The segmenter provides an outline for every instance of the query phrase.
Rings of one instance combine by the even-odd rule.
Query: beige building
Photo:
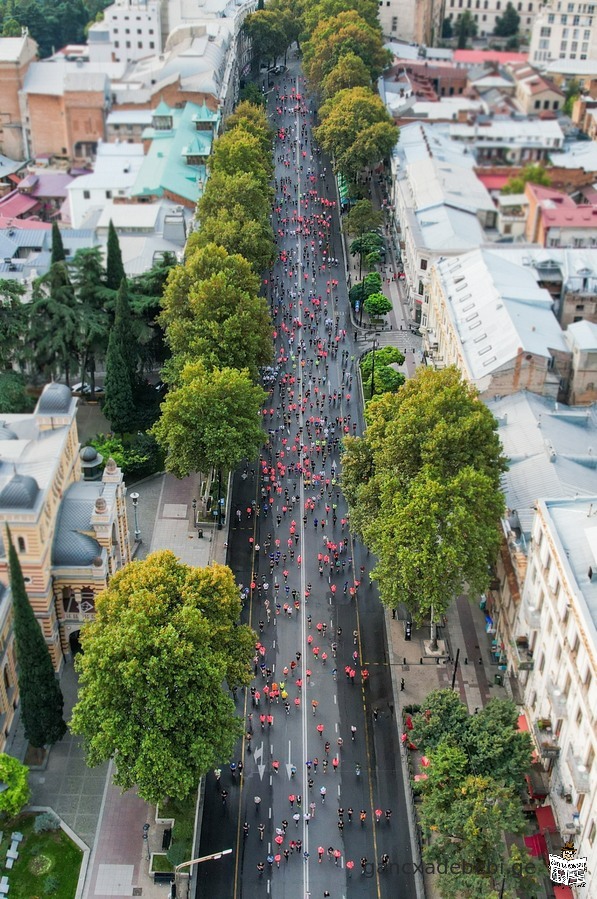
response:
[[[0,428],[0,520],[3,536],[0,552],[0,584],[9,585],[5,527],[9,527],[21,563],[30,601],[43,632],[56,668],[60,670],[76,643],[81,624],[93,616],[95,598],[106,586],[111,575],[131,559],[125,501],[125,488],[121,470],[110,459],[101,475],[101,459],[90,446],[80,451],[75,415],[77,401],[65,385],[53,383],[46,386],[33,413],[25,415],[4,415]]]
[[[441,36],[443,8],[442,0],[379,0],[379,17],[384,37],[430,46],[434,46]]]
[[[577,405],[583,405],[597,402],[597,324],[585,320],[581,320],[569,325],[565,333],[565,337],[572,353],[572,368],[568,390],[567,402]]]
[[[548,111],[556,112],[562,108],[564,103],[564,94],[554,84],[544,77],[532,66],[526,63],[507,64],[506,69],[515,81],[515,98],[520,109],[528,116],[537,116]]]
[[[439,369],[454,364],[483,396],[506,395],[526,389],[558,400],[568,381],[570,369],[570,352],[553,311],[553,302],[549,292],[538,287],[534,276],[522,266],[508,263],[487,249],[477,249],[463,255],[442,259],[432,265],[428,288],[428,305],[423,310],[422,326],[424,350],[429,364]]]
[[[26,158],[23,136],[23,121],[18,92],[22,89],[27,71],[30,65],[37,57],[38,48],[36,42],[25,32],[21,37],[9,38],[0,37],[0,153],[14,160],[21,160]]]

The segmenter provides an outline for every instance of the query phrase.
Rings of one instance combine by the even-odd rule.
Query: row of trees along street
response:
[[[155,803],[166,797],[184,799],[196,790],[200,777],[229,757],[243,729],[228,690],[249,684],[255,635],[247,626],[237,626],[241,609],[239,589],[229,568],[219,565],[196,569],[179,563],[171,552],[163,551],[130,565],[113,577],[107,590],[96,601],[96,618],[82,633],[83,654],[76,658],[81,687],[70,727],[84,738],[88,764],[93,766],[113,757],[116,782],[125,789],[136,785],[141,796]],[[207,184],[198,208],[198,224],[187,244],[185,261],[171,270],[164,290],[159,320],[170,356],[162,372],[169,389],[161,407],[161,415],[152,430],[163,451],[167,470],[179,477],[215,469],[225,475],[245,457],[254,458],[266,438],[261,423],[261,407],[266,395],[258,383],[260,368],[272,360],[272,324],[266,300],[260,294],[260,273],[273,263],[275,246],[269,218],[272,199],[271,133],[263,108],[244,101],[227,120],[225,133],[215,142]],[[126,348],[121,346],[122,363],[126,365]]]
[[[417,622],[430,618],[435,641],[435,626],[457,595],[465,591],[475,596],[487,589],[500,541],[499,521],[505,507],[499,479],[507,464],[497,434],[497,423],[472,386],[465,382],[454,367],[440,371],[421,369],[396,392],[374,397],[366,406],[367,429],[363,437],[347,437],[344,442],[342,486],[349,505],[352,529],[378,558],[372,576],[377,580],[382,601],[393,609],[403,604]]]
[[[471,716],[455,691],[444,689],[431,692],[420,709],[413,709],[408,739],[426,759],[424,774],[417,782],[416,789],[421,798],[420,817],[425,836],[423,859],[426,864],[440,866],[439,888],[444,899],[456,899],[465,895],[474,899],[514,899],[518,896],[535,895],[541,883],[542,860],[530,857],[520,836],[525,832],[525,821],[519,796],[526,788],[524,777],[529,772],[532,746],[529,733],[518,730],[518,709],[512,701],[493,699],[477,714]],[[464,862],[469,871],[462,871]]]

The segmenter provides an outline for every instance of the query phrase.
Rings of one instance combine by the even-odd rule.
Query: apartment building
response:
[[[529,204],[529,208],[525,236],[529,242],[538,243],[547,248],[558,247],[597,247],[597,204],[577,204],[566,194],[541,185],[526,183],[525,194]]]
[[[390,39],[395,38],[408,42],[422,45],[433,46],[441,36],[443,9],[443,0],[379,0],[379,19],[384,36]]]
[[[93,40],[100,40],[95,35],[107,31],[113,60],[129,62],[162,52],[163,38],[162,34],[163,4],[162,0],[118,0],[104,10],[103,21],[90,26],[90,34],[94,33]]]
[[[595,3],[563,0],[551,0],[537,9],[532,26],[529,54],[529,63],[543,67],[557,60],[584,60],[597,58],[597,32],[594,26],[596,7]]]
[[[25,31],[20,37],[8,38],[0,37],[0,84],[2,88],[0,92],[0,153],[14,160],[25,160],[25,149],[23,137],[23,123],[22,112],[19,100],[19,92],[22,88],[29,66],[37,57],[38,47],[36,43]]]
[[[466,10],[470,12],[477,25],[477,33],[480,38],[488,37],[494,33],[497,19],[502,16],[507,6],[508,0],[445,0],[445,10],[444,14],[454,25],[459,15]],[[540,0],[513,0],[513,4],[520,17],[520,30],[524,33],[529,32],[532,26],[535,15],[540,6]]]

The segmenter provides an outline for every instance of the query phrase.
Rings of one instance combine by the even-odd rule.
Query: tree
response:
[[[60,377],[64,373],[68,384],[72,370],[76,369],[78,360],[80,325],[74,289],[70,279],[66,263],[58,262],[51,265],[47,274],[33,281],[32,300],[28,311],[30,324],[28,335],[31,355],[37,369],[46,378]]]
[[[422,849],[425,863],[443,865],[445,871],[439,880],[440,893],[444,899],[458,899],[461,895],[473,899],[498,899],[498,894],[504,898],[513,899],[519,892],[501,892],[502,876],[495,873],[501,870],[504,850],[503,831],[513,834],[524,833],[525,823],[519,799],[510,788],[504,786],[490,776],[469,775],[458,783],[452,782],[451,789],[434,787],[431,780],[422,781],[421,821],[424,827],[433,834],[433,839]]]
[[[402,365],[405,360],[404,356],[396,347],[383,347],[374,352],[372,351],[364,355],[360,363],[360,367],[364,390],[367,397],[372,398],[372,385],[374,388],[374,396],[386,392],[395,392],[405,381],[404,375],[393,368],[393,364]]]
[[[44,636],[29,601],[19,560],[8,530],[8,552],[18,674],[21,716],[26,738],[33,747],[38,748],[53,744],[60,740],[66,731],[63,713],[64,701]]]
[[[337,165],[346,176],[354,179],[363,168],[375,164],[388,155],[398,138],[398,131],[379,96],[370,89],[359,87],[341,91],[321,106],[319,113],[321,124],[315,131],[316,139],[321,145],[334,159]]]
[[[366,232],[373,232],[383,224],[383,213],[374,207],[372,203],[369,199],[363,199],[356,202],[352,208],[344,215],[343,229],[348,236],[355,237],[363,235]]]
[[[321,85],[321,92],[324,100],[328,100],[341,90],[357,87],[371,87],[371,78],[367,67],[361,58],[354,52],[350,51],[340,57],[335,65],[324,78]]]
[[[35,406],[35,401],[33,397],[27,393],[24,377],[21,373],[14,371],[7,371],[0,373],[0,414],[19,414],[32,412]]]
[[[234,704],[225,688],[249,684],[255,636],[249,627],[238,623],[241,607],[238,587],[230,569],[215,563],[203,569],[182,564],[170,551],[162,551],[130,564],[113,576],[107,589],[96,600],[96,618],[82,630],[81,641],[84,651],[75,661],[80,679],[79,698],[70,722],[70,731],[83,737],[88,766],[94,767],[112,758],[116,768],[115,780],[125,791],[136,785],[142,799],[155,803],[167,797],[183,799],[196,790],[200,777],[229,757],[242,730],[242,722],[235,714]]]
[[[253,458],[266,439],[260,420],[260,408],[266,396],[263,390],[253,384],[248,372],[228,368],[208,370],[202,361],[184,365],[177,386],[168,393],[162,405],[162,414],[152,431],[166,455],[166,469],[181,479],[193,472],[208,472],[212,468],[227,471],[233,469],[244,457]]]
[[[373,231],[369,231],[354,239],[350,245],[349,250],[352,256],[359,254],[359,280],[362,272],[362,261],[364,257],[369,258],[371,255],[379,257],[379,250],[384,244],[383,238],[377,233]]]
[[[383,293],[374,293],[367,297],[364,302],[364,309],[370,316],[377,317],[385,315],[391,311],[393,307],[392,303]]]
[[[28,778],[29,769],[16,758],[5,753],[0,753],[0,780],[6,787],[0,795],[0,813],[11,819],[16,817],[28,803],[31,795]]]
[[[218,172],[232,177],[240,172],[251,172],[265,188],[269,183],[273,174],[273,168],[271,160],[271,153],[264,154],[261,139],[239,125],[231,131],[227,131],[215,141],[210,160],[210,168],[213,173]]]
[[[583,86],[579,79],[575,78],[567,79],[565,90],[565,101],[563,107],[564,114],[571,116],[573,109],[574,102],[582,95]]]
[[[351,287],[349,293],[349,299],[354,309],[357,302],[363,304],[366,298],[372,294],[381,291],[381,275],[377,272],[371,272],[365,276],[365,278]]]
[[[114,324],[110,332],[106,357],[105,396],[103,412],[115,432],[121,434],[134,430],[136,420],[134,399],[135,373],[130,336],[130,317],[126,282],[123,278],[118,294]]]
[[[7,279],[0,279],[0,369],[11,369],[14,364],[24,368],[28,356],[26,338],[29,328],[29,307],[24,301],[26,290],[25,286],[16,281]]]
[[[272,205],[273,192],[270,186],[264,187],[263,183],[251,171],[242,171],[232,175],[219,171],[215,171],[210,175],[204,192],[198,203],[198,219],[200,223],[214,216],[218,216],[222,210],[233,212],[240,207],[244,218],[251,218],[263,224],[268,223]]]
[[[136,345],[138,369],[140,373],[153,368],[164,362],[168,354],[164,341],[164,334],[157,321],[161,308],[161,301],[170,271],[176,266],[176,258],[173,253],[165,252],[161,257],[157,258],[150,269],[130,279],[128,283],[132,326]]]
[[[451,39],[453,35],[452,21],[450,17],[444,17],[442,25],[442,31],[441,38],[447,40]]]
[[[186,362],[201,359],[208,368],[225,368],[248,369],[253,379],[258,380],[258,368],[271,362],[272,349],[271,342],[272,323],[266,298],[259,296],[260,280],[247,260],[237,254],[231,255],[222,247],[209,244],[187,256],[186,265],[175,270],[164,293],[163,306],[160,322],[166,330],[166,339],[174,357],[174,369],[179,370]]]
[[[288,45],[285,31],[279,15],[276,11],[268,8],[247,15],[242,27],[252,44],[253,60],[253,71],[258,73],[260,61],[264,60],[269,63],[275,63],[279,55],[285,51]]]
[[[496,21],[494,29],[494,35],[501,37],[509,37],[517,34],[520,26],[520,16],[510,1],[506,7],[502,16],[496,17]]]
[[[105,306],[110,297],[110,292],[104,284],[104,271],[100,247],[78,249],[71,265],[72,278],[77,300],[80,330],[79,350],[80,360],[80,379],[84,384],[88,372],[92,396],[95,392],[95,372],[97,359],[105,357],[110,327],[110,319]]]
[[[308,34],[315,31],[319,24],[337,16],[341,13],[347,11],[347,5],[346,0],[320,0],[316,3],[307,5],[302,15],[305,32]],[[375,0],[351,0],[350,9],[354,11],[367,23],[374,28],[378,27],[378,6]]]
[[[305,73],[312,88],[317,91],[324,78],[334,67],[340,58],[350,52],[357,53],[366,66],[372,81],[376,80],[382,72],[391,62],[392,56],[383,46],[383,39],[379,23],[370,24],[353,9],[345,10],[330,18],[322,19],[312,33],[308,42],[304,45],[303,62]]]
[[[471,12],[467,9],[457,17],[455,25],[454,32],[457,37],[457,45],[458,49],[465,49],[469,38],[475,37],[477,33],[477,24]]]
[[[269,222],[257,220],[242,206],[238,205],[230,210],[223,208],[217,213],[202,220],[200,229],[191,235],[187,244],[187,252],[212,244],[223,246],[230,254],[240,254],[251,263],[253,270],[259,273],[268,269],[273,263],[276,253],[272,230]]]
[[[440,744],[445,743],[460,747],[460,752],[465,753],[462,747],[467,728],[469,717],[467,708],[455,691],[447,689],[439,689],[430,692],[426,697],[419,712],[412,716],[412,729],[409,734],[412,741],[426,755],[432,753]],[[470,772],[470,767],[467,762],[466,771]]]
[[[258,105],[264,107],[266,103],[266,98],[255,82],[250,81],[240,88],[239,95],[239,100],[242,102],[248,102],[254,105]]]
[[[106,285],[110,290],[117,291],[120,289],[122,281],[126,278],[119,241],[118,235],[111,219],[109,223],[107,246]]]
[[[508,179],[508,180],[500,192],[505,195],[522,194],[525,190],[525,186],[527,182],[547,186],[551,185],[551,178],[540,163],[532,163],[525,166],[519,173],[519,174]]]
[[[230,132],[237,128],[241,128],[247,133],[251,134],[259,140],[264,154],[271,154],[271,147],[273,136],[273,132],[266,115],[262,104],[256,104],[245,101],[241,101],[236,107],[234,112],[227,117],[225,125],[226,132]]]
[[[373,574],[379,582],[382,601],[393,608],[403,601],[419,621],[429,614],[432,623],[431,638],[435,640],[435,622],[457,594],[466,588],[471,594],[485,591],[500,538],[498,523],[504,507],[499,478],[505,466],[493,416],[479,399],[477,391],[463,380],[455,368],[441,371],[424,370],[408,381],[394,394],[386,393],[372,400],[366,408],[367,430],[362,439],[368,444],[371,462],[361,472],[350,456],[355,455],[356,441],[347,442],[343,458],[343,485],[349,504],[352,527],[379,559]],[[367,460],[368,452],[358,457]]]
[[[62,262],[66,261],[66,257],[63,244],[62,237],[58,224],[55,220],[52,224],[51,241],[51,263]]]

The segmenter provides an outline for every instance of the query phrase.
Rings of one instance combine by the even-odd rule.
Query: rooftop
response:
[[[573,498],[578,495],[591,497],[597,494],[597,448],[597,406],[570,407],[526,391],[521,391],[509,396],[486,401],[486,405],[497,419],[499,435],[505,454],[509,459],[509,470],[502,475],[502,486],[508,508],[516,513],[525,541],[530,537],[536,501],[545,498]]]
[[[537,286],[534,276],[523,267],[508,262],[486,249],[476,249],[465,255],[442,260],[437,265],[452,322],[460,342],[460,347],[470,378],[482,390],[487,389],[483,384],[491,375],[516,358],[521,351],[549,359],[553,350],[569,352],[559,324],[552,310],[553,302],[548,291]]]
[[[535,195],[543,224],[546,229],[553,228],[571,228],[580,229],[597,227],[597,206],[586,204],[577,204],[566,194],[548,187],[535,184],[527,183],[525,192]]]
[[[550,153],[550,157],[551,163],[556,166],[572,169],[580,168],[587,172],[597,172],[597,143],[593,141],[578,141],[576,142],[567,142],[561,152]]]
[[[597,350],[597,324],[586,320],[582,320],[570,324],[565,332],[569,339],[570,344],[580,350],[589,351],[593,351]]]
[[[502,65],[507,63],[526,62],[527,58],[527,54],[521,53],[491,50],[476,50],[456,49],[453,54],[453,62],[458,65],[469,66],[487,63],[488,64],[495,63]]]
[[[14,37],[0,37],[0,62],[19,62],[26,42],[31,39],[26,33],[20,36]]]
[[[65,90],[87,90],[100,91],[107,90],[110,80],[119,78],[124,72],[124,63],[75,62],[67,60],[63,56],[57,55],[46,60],[34,62],[30,65],[25,77],[23,87],[24,93],[62,96]]]

